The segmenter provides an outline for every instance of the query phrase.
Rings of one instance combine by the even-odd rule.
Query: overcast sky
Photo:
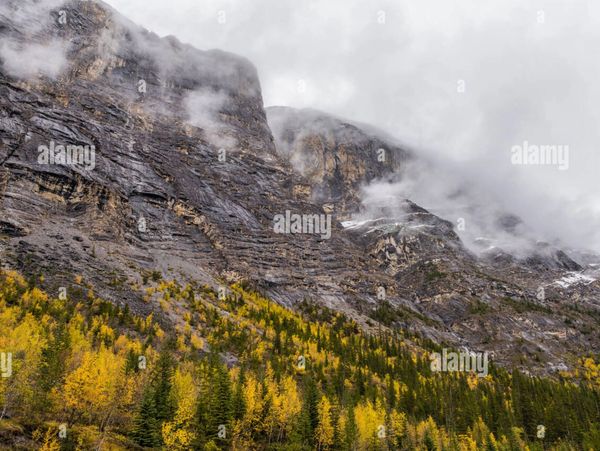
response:
[[[575,0],[418,0],[106,0],[110,4],[132,20],[161,35],[172,35],[201,49],[219,48],[243,55],[254,63],[260,75],[265,104],[315,108],[377,126],[441,160],[449,158],[484,187],[500,196],[531,223],[545,231],[600,250],[600,153],[597,148],[600,136],[600,8],[597,1]],[[556,167],[511,165],[511,148],[526,141],[532,144],[569,145],[569,170],[560,170]]]

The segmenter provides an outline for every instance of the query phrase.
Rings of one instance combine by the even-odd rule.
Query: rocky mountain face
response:
[[[484,256],[476,255],[464,245],[452,222],[437,216],[408,199],[398,197],[365,210],[362,188],[375,180],[397,180],[406,176],[407,162],[419,158],[418,152],[407,150],[377,131],[320,113],[279,107],[264,109],[256,69],[245,59],[222,51],[199,51],[170,37],[160,38],[134,25],[100,1],[11,2],[0,7],[0,145],[0,258],[3,266],[45,276],[46,288],[52,292],[79,275],[103,297],[145,314],[154,311],[166,325],[178,321],[174,314],[164,314],[143,292],[149,275],[198,281],[217,287],[242,279],[288,307],[307,297],[356,318],[366,329],[404,328],[448,345],[495,352],[495,361],[545,373],[571,365],[572,359],[599,346],[600,286],[592,266],[581,266],[562,251],[540,244],[540,252],[525,260],[497,250]],[[330,233],[278,233],[273,226],[276,216],[332,216]],[[93,164],[50,164],[39,157],[41,148],[80,146],[95,151]],[[505,218],[505,227],[518,232],[517,219]],[[32,58],[28,67],[15,61],[15,55]]]
[[[290,163],[295,170],[307,183],[305,190],[312,202],[322,205],[324,209],[335,213],[338,219],[349,217],[360,209],[361,203],[360,189],[362,185],[376,179],[385,179],[391,181],[399,179],[406,163],[414,158],[408,151],[388,140],[382,138],[382,133],[372,132],[317,111],[305,110],[297,110],[285,107],[272,107],[267,109],[267,118],[275,139],[278,155]]]

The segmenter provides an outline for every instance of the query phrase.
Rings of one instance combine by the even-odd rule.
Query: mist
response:
[[[228,136],[229,126],[224,122],[220,120],[220,112],[227,107],[230,101],[229,96],[224,92],[208,88],[195,90],[187,96],[184,103],[188,117],[188,122],[193,125],[202,129],[208,141],[218,149],[233,150],[238,143],[232,136]]]
[[[57,78],[67,66],[66,50],[66,46],[62,40],[53,40],[46,44],[30,44],[23,46],[13,42],[4,42],[0,44],[0,55],[5,71],[11,76],[22,79],[30,79],[35,77],[44,76],[53,79]]]
[[[42,2],[20,0],[19,2],[8,0],[0,5],[0,15],[8,18],[17,33],[36,37],[37,42],[20,43],[7,37],[0,44],[0,61],[5,72],[18,79],[27,80],[40,77],[47,77],[54,80],[61,75],[68,65],[67,54],[69,47],[68,43],[61,39],[49,38],[44,30],[58,19],[50,13],[64,3],[64,0],[50,0]]]
[[[543,239],[556,237],[569,246],[600,250],[600,197],[597,170],[600,166],[600,152],[596,151],[599,89],[595,81],[600,71],[600,63],[593,55],[600,41],[600,8],[591,1],[532,1],[525,5],[518,1],[449,3],[439,0],[422,2],[392,1],[361,2],[357,0],[291,3],[274,0],[259,0],[250,3],[239,0],[174,0],[108,0],[111,5],[131,19],[161,35],[172,35],[201,49],[219,48],[248,57],[256,66],[260,76],[265,104],[315,108],[346,118],[375,125],[400,140],[424,158],[435,162],[446,178],[415,176],[426,186],[434,185],[438,191],[421,200],[423,207],[435,210],[442,201],[451,209],[446,197],[453,187],[441,183],[449,177],[485,197],[488,202],[517,215]],[[526,142],[538,145],[568,145],[571,152],[567,171],[550,165],[511,165],[511,148]],[[450,211],[449,221],[458,215]]]

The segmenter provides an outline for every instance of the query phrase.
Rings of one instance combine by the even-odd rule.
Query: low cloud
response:
[[[56,18],[50,13],[65,4],[65,0],[4,0],[0,5],[0,14],[8,19],[16,27],[18,32],[24,34],[36,34],[43,31],[49,26],[57,23]]]
[[[60,26],[54,13],[64,4],[65,0],[46,0],[42,1],[30,0],[7,0],[0,5],[0,15],[5,17],[3,22],[11,26],[2,30],[2,41],[0,45],[0,57],[3,71],[9,75],[21,79],[29,79],[43,76],[56,80],[68,66],[67,54],[69,47],[68,43],[61,39],[49,37],[52,28]]]
[[[52,79],[59,77],[68,65],[68,61],[66,55],[67,50],[63,40],[53,40],[43,44],[23,44],[10,41],[0,44],[0,57],[4,71],[11,76],[22,79],[29,79],[42,76],[48,77]]]
[[[220,112],[228,102],[228,97],[224,92],[215,90],[208,88],[204,88],[192,92],[185,100],[185,106],[189,116],[189,122],[193,125],[206,130],[216,130],[222,127],[222,123],[218,116]]]
[[[232,150],[236,146],[237,142],[233,137],[228,135],[229,125],[222,120],[220,116],[222,111],[229,106],[230,99],[226,92],[209,88],[201,88],[190,93],[185,99],[184,104],[188,117],[188,122],[192,125],[201,128],[210,144],[220,149]]]

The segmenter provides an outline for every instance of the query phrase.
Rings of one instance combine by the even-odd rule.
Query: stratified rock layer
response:
[[[554,284],[578,268],[565,254],[554,264],[527,265],[513,260],[479,260],[465,249],[450,223],[405,199],[399,199],[379,217],[362,223],[346,222],[361,209],[360,187],[372,180],[401,178],[405,162],[415,156],[375,132],[317,112],[271,109],[268,114],[275,136],[274,140],[263,107],[257,72],[248,61],[222,51],[198,51],[170,37],[162,39],[135,26],[100,2],[59,2],[31,17],[17,13],[27,2],[9,2],[0,9],[0,37],[18,48],[54,41],[64,48],[67,65],[57,77],[20,77],[5,60],[0,73],[0,254],[3,264],[30,274],[45,274],[47,289],[57,289],[79,274],[103,296],[145,314],[156,309],[155,304],[142,301],[145,273],[159,270],[164,277],[196,280],[216,286],[236,280],[248,280],[277,301],[292,306],[306,296],[354,317],[366,327],[403,327],[448,344],[495,352],[498,360],[506,362],[521,355],[539,360],[519,364],[548,370],[597,345],[598,282]],[[330,240],[315,234],[276,234],[272,218],[287,211],[308,215],[333,214]],[[51,144],[94,146],[95,169],[38,164],[38,148]],[[383,319],[379,313],[383,303],[395,313]],[[539,286],[545,286],[543,302],[539,295]]]

